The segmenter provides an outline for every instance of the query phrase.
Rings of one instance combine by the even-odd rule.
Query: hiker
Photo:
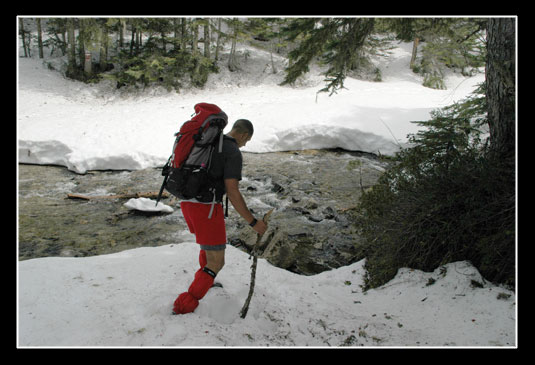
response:
[[[227,243],[223,207],[222,202],[212,203],[201,203],[193,199],[181,202],[181,209],[190,231],[196,235],[196,241],[200,246],[199,262],[200,268],[195,274],[194,279],[187,292],[180,294],[174,303],[173,314],[183,314],[193,312],[197,307],[199,302],[213,285],[215,277],[224,265],[225,248]],[[239,148],[244,147],[253,135],[253,125],[249,120],[239,119],[234,124],[231,131],[223,137],[223,144],[222,153],[214,153],[212,157],[210,173],[214,178],[220,181],[226,192],[228,198],[238,213],[257,233],[262,234],[266,231],[267,227],[263,221],[255,218],[248,208],[244,199],[239,190],[239,183],[241,179],[242,163],[242,156]]]

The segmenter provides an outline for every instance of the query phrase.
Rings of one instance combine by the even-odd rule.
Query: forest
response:
[[[412,58],[409,67],[415,72],[424,75],[424,86],[443,90],[443,68],[454,68],[467,76],[475,72],[485,63],[485,50],[484,31],[487,20],[482,18],[263,18],[220,18],[216,17],[198,18],[110,18],[62,18],[19,18],[19,30],[24,56],[30,56],[31,42],[37,43],[40,58],[45,50],[52,55],[68,56],[64,73],[70,78],[91,82],[106,78],[116,81],[118,88],[131,85],[139,87],[155,84],[178,90],[183,87],[203,87],[210,73],[218,72],[219,67],[228,67],[231,72],[239,72],[240,68],[236,47],[238,42],[248,42],[257,47],[288,57],[284,84],[292,84],[307,71],[310,62],[316,62],[327,67],[325,72],[326,86],[324,91],[334,92],[343,85],[343,78],[347,75],[370,78],[380,82],[380,71],[369,62],[372,55],[387,54],[390,43],[398,41],[413,42]],[[229,56],[222,59],[221,52],[223,46],[230,46]],[[273,73],[278,72],[273,62],[270,66]]]
[[[226,67],[232,72],[240,73],[240,58],[237,54],[237,44],[246,42],[287,57],[283,85],[293,85],[307,72],[312,62],[322,66],[325,83],[321,91],[332,94],[343,87],[346,76],[381,82],[381,74],[370,60],[372,55],[387,54],[391,42],[412,42],[413,48],[409,69],[423,76],[423,86],[442,90],[444,70],[450,68],[467,75],[485,71],[486,80],[469,99],[434,112],[429,121],[418,121],[424,128],[410,139],[413,147],[402,150],[395,158],[395,167],[385,173],[376,186],[364,193],[359,207],[354,210],[354,218],[368,242],[366,252],[367,286],[376,287],[390,280],[401,266],[429,271],[448,262],[468,259],[491,281],[515,285],[516,274],[516,18],[364,18],[352,17],[330,18],[81,18],[19,18],[19,33],[23,50],[21,57],[30,57],[30,44],[37,42],[41,59],[44,52],[66,56],[66,64],[60,71],[70,78],[90,82],[108,79],[115,82],[117,88],[129,87],[140,88],[155,84],[177,91],[205,85],[210,74]],[[482,126],[490,132],[488,138],[483,137]],[[272,62],[270,71],[278,72]],[[223,55],[223,46],[231,49]]]

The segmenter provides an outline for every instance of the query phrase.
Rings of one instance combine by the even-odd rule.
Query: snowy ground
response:
[[[224,287],[210,290],[194,313],[176,316],[171,314],[172,304],[178,294],[188,287],[198,266],[198,247],[194,242],[150,248],[142,248],[106,255],[83,258],[41,258],[19,262],[19,320],[18,333],[20,346],[157,346],[236,346],[240,347],[257,346],[387,346],[391,347],[406,346],[516,346],[516,309],[514,293],[486,282],[467,261],[449,264],[431,273],[402,269],[394,279],[382,287],[363,293],[360,287],[364,276],[363,261],[312,276],[301,276],[273,266],[260,258],[258,263],[255,290],[246,319],[241,319],[238,314],[247,296],[251,262],[247,254],[231,246],[227,250],[225,267],[216,278]],[[478,288],[472,280],[484,285]]]
[[[264,260],[259,260],[255,292],[246,320],[239,318],[238,313],[247,295],[251,262],[246,254],[229,246],[225,266],[217,278],[225,287],[211,289],[193,314],[170,316],[172,304],[177,295],[188,287],[197,268],[198,247],[194,242],[153,248],[141,248],[114,254],[82,258],[42,258],[18,262],[18,346],[375,346],[516,346],[516,299],[514,293],[486,282],[472,266],[465,262],[452,263],[431,273],[404,269],[390,282],[380,288],[363,293],[360,287],[364,277],[363,261],[313,276],[300,276],[272,266]],[[37,59],[18,59],[18,124],[19,162],[60,164],[80,173],[93,169],[134,169],[163,165],[171,151],[174,133],[193,112],[193,104],[203,101],[218,104],[229,116],[231,122],[240,118],[250,119],[255,124],[255,136],[244,150],[256,152],[296,149],[335,147],[393,154],[409,133],[417,132],[410,120],[427,120],[431,109],[447,105],[466,96],[485,77],[481,74],[468,79],[452,74],[445,80],[449,90],[433,90],[423,87],[420,78],[409,70],[410,44],[401,44],[388,60],[377,60],[384,80],[378,83],[346,79],[347,89],[331,97],[315,93],[323,86],[322,78],[312,73],[296,88],[277,86],[284,74],[263,72],[270,59],[266,52],[250,49],[246,60],[242,57],[243,74],[232,74],[223,67],[204,90],[170,93],[154,88],[139,93],[118,91],[110,84],[89,85],[69,80],[48,69]],[[284,59],[276,58],[278,69],[282,70]]]
[[[283,79],[284,58],[275,57],[279,73],[273,74],[265,67],[269,62],[268,52],[250,48],[241,50],[244,55],[247,50],[247,60],[240,58],[243,71],[239,74],[229,72],[223,60],[220,74],[212,74],[205,89],[175,93],[156,88],[137,93],[118,90],[110,82],[91,85],[63,78],[58,72],[50,70],[38,59],[19,58],[18,85],[18,118],[19,162],[59,164],[81,173],[93,169],[136,169],[163,165],[170,155],[175,133],[183,122],[191,117],[194,105],[199,102],[217,103],[228,115],[230,121],[227,132],[235,120],[242,118],[250,119],[255,127],[255,135],[244,151],[257,152],[336,147],[392,155],[407,139],[407,134],[417,132],[417,126],[410,121],[427,120],[431,110],[448,105],[467,96],[485,78],[482,73],[468,79],[451,72],[446,79],[447,90],[434,90],[422,86],[422,78],[409,70],[411,44],[399,44],[388,59],[377,59],[377,65],[382,70],[383,82],[361,81],[347,77],[345,89],[330,97],[326,93],[316,94],[324,85],[316,67],[296,88],[277,86]]]

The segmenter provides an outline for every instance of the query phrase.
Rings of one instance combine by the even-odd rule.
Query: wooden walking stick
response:
[[[257,262],[258,248],[259,250],[260,243],[262,236],[261,234],[257,234],[257,238],[256,243],[251,252],[253,256],[253,262],[251,268],[251,278],[249,292],[246,300],[240,312],[240,317],[245,318],[247,314],[250,302],[253,295],[255,283],[256,270]],[[274,209],[272,209],[266,213],[263,218],[264,224],[268,222],[270,216]]]

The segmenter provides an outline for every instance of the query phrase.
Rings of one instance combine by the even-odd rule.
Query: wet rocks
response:
[[[156,190],[161,182],[161,173],[159,169],[148,169],[136,171],[97,171],[82,175],[76,174],[63,167],[31,165],[19,165],[18,226],[19,260],[38,257],[59,256],[82,257],[117,252],[127,249],[146,246],[154,246],[177,243],[176,235],[187,228],[178,210],[171,214],[145,215],[137,211],[131,211],[122,205],[129,199],[83,200],[66,199],[67,193],[75,193],[91,195],[103,195]]]
[[[349,264],[362,258],[362,253],[359,249],[360,238],[351,218],[346,214],[347,210],[356,206],[363,189],[373,185],[388,164],[371,155],[338,151],[302,151],[296,152],[269,154],[245,154],[244,179],[241,184],[246,187],[243,193],[249,205],[259,217],[272,207],[276,208],[270,219],[270,228],[263,239],[266,248],[261,256],[274,265],[297,273],[311,275],[319,272]],[[241,222],[241,218],[232,215],[227,225],[230,239],[235,243],[248,243],[255,242],[255,232]],[[257,199],[264,204],[254,204]]]
[[[270,219],[270,227],[263,239],[265,250],[261,256],[276,266],[301,274],[312,274],[351,263],[363,257],[359,247],[360,238],[348,212],[357,204],[363,189],[373,185],[389,164],[372,155],[342,151],[320,151],[281,152],[260,154],[243,153],[244,165],[240,189],[250,209],[259,218],[271,208],[276,208]],[[177,203],[170,198],[161,200],[176,209],[172,214],[142,215],[123,206],[125,199],[86,201],[65,199],[67,193],[103,195],[159,190],[162,178],[160,169],[146,169],[134,171],[96,171],[83,175],[75,174],[63,167],[19,165],[19,259],[49,256],[87,256],[109,253],[142,246],[155,246],[192,240]],[[255,243],[256,234],[231,206],[226,223],[228,240],[232,243]]]

